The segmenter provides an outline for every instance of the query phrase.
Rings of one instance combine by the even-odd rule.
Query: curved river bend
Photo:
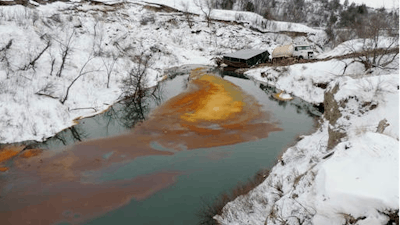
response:
[[[232,188],[239,182],[244,182],[262,168],[271,167],[282,150],[299,135],[308,132],[312,129],[315,115],[309,112],[316,111],[309,105],[297,99],[290,102],[278,102],[271,97],[271,89],[258,83],[249,80],[209,73],[203,68],[197,68],[186,74],[174,78],[165,82],[152,100],[146,99],[139,104],[127,101],[112,107],[104,114],[80,120],[80,124],[59,134],[36,147],[49,149],[34,157],[16,157],[8,163],[10,170],[6,173],[0,173],[1,185],[0,218],[6,218],[10,224],[30,223],[71,224],[197,224],[198,219],[196,215],[203,206],[203,201],[207,201]],[[68,145],[77,141],[76,145]],[[92,138],[107,137],[102,139]]]

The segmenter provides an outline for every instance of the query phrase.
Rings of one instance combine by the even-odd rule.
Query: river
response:
[[[168,81],[163,82],[153,97],[146,99],[140,107],[127,101],[116,104],[106,112],[97,116],[80,120],[77,125],[36,146],[44,150],[40,157],[14,160],[9,173],[5,175],[0,174],[0,179],[5,182],[0,186],[3,205],[0,203],[0,218],[7,217],[9,221],[22,222],[43,220],[57,224],[197,224],[198,220],[197,214],[204,206],[204,202],[210,202],[221,193],[231,189],[239,182],[244,182],[262,168],[272,167],[279,155],[297,136],[311,131],[319,112],[312,106],[296,98],[287,102],[281,102],[272,98],[273,88],[250,80],[224,75],[215,71],[208,75],[205,69],[192,73],[189,81],[190,67],[175,72]]]

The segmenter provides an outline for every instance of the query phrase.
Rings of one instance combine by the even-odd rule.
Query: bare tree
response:
[[[9,78],[9,74],[11,70],[11,65],[8,58],[7,53],[11,46],[12,46],[13,40],[14,39],[10,39],[7,44],[3,47],[0,48],[0,62],[4,62],[6,70],[7,70],[7,79]]]
[[[183,13],[188,24],[189,28],[192,28],[194,24],[193,18],[193,14],[189,12],[189,4],[187,2],[183,2],[182,0],[181,4],[183,8]]]
[[[75,35],[75,30],[73,30],[70,36],[66,39],[65,43],[58,41],[60,44],[61,64],[59,69],[56,75],[56,76],[61,77],[63,71],[67,58],[70,53],[72,49],[72,46],[71,46],[73,39],[74,33]]]
[[[364,64],[366,72],[372,68],[377,67],[385,67],[394,61],[399,53],[399,38],[398,29],[394,29],[387,17],[377,13],[368,18],[364,19],[361,24],[353,28],[356,35],[361,39],[362,43],[361,51],[354,46],[355,45],[347,46],[354,55],[354,62],[359,62]]]
[[[88,64],[93,58],[93,57],[91,54],[88,59],[84,64],[81,69],[78,75],[71,83],[67,88],[67,90],[65,96],[61,99],[60,100],[61,104],[64,104],[65,102],[68,98],[69,93],[70,89],[75,82],[81,77],[89,73],[95,72],[96,71],[100,71],[99,69],[87,71],[85,71],[85,69]]]
[[[51,77],[53,75],[54,67],[56,59],[54,55],[53,55],[51,51],[52,50],[48,51],[48,53],[50,57],[51,62],[51,66],[50,73],[49,73]]]
[[[118,55],[114,54],[112,54],[112,58],[108,60],[102,57],[103,64],[106,69],[107,77],[107,82],[106,87],[108,88],[111,86],[109,86],[111,75],[112,72],[115,64],[119,57]]]
[[[140,55],[134,56],[133,61],[135,62],[135,66],[131,70],[126,78],[122,80],[123,86],[122,84],[123,93],[125,97],[130,97],[136,101],[140,102],[148,93],[147,81],[147,70],[151,63],[151,55],[145,54],[143,51]]]
[[[195,0],[194,2],[197,7],[199,7],[203,14],[207,22],[207,26],[209,27],[211,23],[212,20],[211,15],[212,10],[215,8],[216,2],[215,0]]]
[[[98,56],[102,54],[103,53],[102,46],[104,38],[104,31],[103,22],[99,20],[99,18],[97,15],[95,18],[95,22],[93,26],[93,40],[92,51],[93,51],[95,56]]]
[[[47,40],[46,46],[32,59],[31,59],[29,63],[22,67],[21,70],[25,70],[32,69],[35,71],[35,65],[38,59],[39,60],[40,58],[46,51],[51,45],[51,41],[49,40]]]

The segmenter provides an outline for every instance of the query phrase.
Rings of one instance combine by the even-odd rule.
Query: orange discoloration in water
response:
[[[46,194],[36,185],[30,186],[27,191],[21,192],[20,187],[15,187],[15,191],[5,196],[2,196],[2,201],[8,203],[3,206],[0,203],[0,218],[6,218],[6,224],[55,224],[61,221],[75,224],[79,224],[86,220],[100,215],[129,203],[131,199],[142,200],[163,189],[174,183],[180,172],[161,172],[144,176],[139,176],[132,179],[112,181],[102,184],[97,184],[87,183],[83,185],[78,182],[59,182],[46,187]],[[19,199],[23,199],[23,201],[15,201]]]
[[[113,137],[79,143],[59,153],[55,154],[50,151],[28,150],[14,159],[13,174],[25,179],[11,179],[6,182],[0,182],[0,191],[5,189],[10,183],[14,187],[8,190],[2,200],[5,204],[0,204],[0,218],[7,218],[15,224],[38,223],[45,221],[52,223],[63,221],[74,223],[79,223],[126,204],[133,198],[141,200],[174,183],[180,172],[161,172],[139,176],[128,180],[102,181],[85,174],[110,172],[110,168],[129,163],[137,157],[153,155],[173,155],[174,151],[164,151],[153,149],[151,143],[155,142],[165,148],[177,151],[228,145],[267,137],[269,132],[281,130],[276,124],[270,122],[268,113],[262,111],[255,98],[242,92],[240,88],[222,78],[209,74],[205,74],[202,68],[192,70],[190,84],[188,90],[171,99],[153,111],[149,119],[134,128],[131,133]],[[77,214],[82,216],[77,217],[64,215],[65,210],[72,210]],[[223,151],[209,157],[217,159],[227,156]],[[111,153],[108,158],[103,155]]]
[[[194,84],[199,84],[203,83],[207,88],[197,92],[188,95],[179,101],[175,102],[178,107],[182,105],[182,103],[186,103],[189,105],[185,109],[187,112],[181,115],[181,119],[189,122],[204,121],[216,121],[229,119],[231,115],[241,112],[244,105],[241,91],[234,85],[220,78],[206,74],[193,81]]]
[[[261,111],[261,107],[253,97],[243,93],[241,89],[235,85],[219,77],[209,74],[204,73],[202,69],[196,69],[190,75],[191,81],[187,91],[171,99],[153,112],[151,118],[143,123],[136,131],[144,133],[150,133],[154,135],[154,141],[167,148],[178,150],[182,150],[182,144],[188,149],[192,149],[233,144],[267,137],[269,132],[281,130],[275,124],[269,122],[269,113]]]
[[[9,168],[7,167],[0,167],[0,172],[5,172],[9,170]]]
[[[39,149],[31,149],[24,151],[20,156],[20,157],[25,158],[30,158],[38,155],[43,151]]]
[[[2,162],[8,160],[13,157],[17,155],[23,148],[19,147],[7,147],[1,150],[0,151],[0,162]]]

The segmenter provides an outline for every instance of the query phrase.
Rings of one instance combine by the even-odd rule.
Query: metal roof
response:
[[[232,53],[225,54],[224,57],[229,57],[241,59],[247,60],[253,57],[262,53],[266,52],[268,50],[264,50],[248,49],[244,49],[246,50],[242,50]]]

